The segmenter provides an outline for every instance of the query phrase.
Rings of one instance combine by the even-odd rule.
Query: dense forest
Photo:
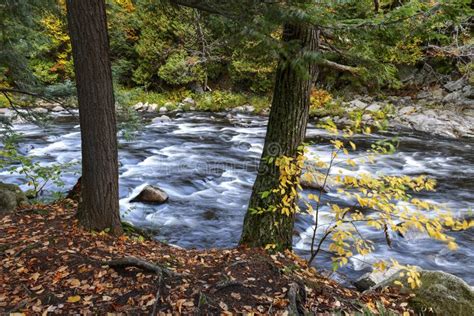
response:
[[[0,312],[8,314],[219,314],[311,315],[316,314],[382,315],[470,315],[474,309],[473,249],[474,161],[474,81],[473,4],[466,0],[219,1],[209,0],[0,0]]]

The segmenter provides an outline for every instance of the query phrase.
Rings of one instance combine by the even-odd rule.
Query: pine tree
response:
[[[72,43],[80,117],[82,148],[82,163],[81,198],[78,213],[79,220],[87,228],[97,230],[110,229],[113,234],[122,234],[119,210],[117,133],[113,90],[106,19],[105,0],[67,0],[68,24]]]

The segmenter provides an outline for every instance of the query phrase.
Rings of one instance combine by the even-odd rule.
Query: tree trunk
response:
[[[109,56],[109,44],[104,0],[67,0],[67,12],[68,24],[72,45],[79,107],[82,147],[82,163],[81,200],[79,204],[78,217],[81,223],[88,229],[103,230],[109,228],[113,234],[122,234],[119,210],[118,193],[118,163],[116,122],[111,68]]]
[[[296,157],[298,153],[298,148],[304,141],[309,113],[310,97],[312,86],[312,79],[316,72],[316,66],[311,61],[305,68],[308,73],[304,74],[295,66],[290,66],[291,62],[297,58],[301,58],[305,52],[317,50],[317,37],[315,28],[299,25],[284,25],[283,41],[288,44],[297,44],[295,49],[280,60],[276,75],[273,98],[262,156],[257,177],[253,189],[248,209],[244,221],[244,225],[240,243],[252,247],[260,247],[270,244],[275,245],[277,250],[291,249],[295,213],[288,216],[283,214],[280,210],[263,212],[262,214],[254,214],[252,210],[261,208],[267,209],[277,201],[267,198],[262,198],[261,193],[279,187],[279,168],[273,164],[269,164],[264,158],[281,156]],[[292,205],[296,206],[296,199]]]

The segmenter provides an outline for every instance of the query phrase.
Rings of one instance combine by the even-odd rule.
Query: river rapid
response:
[[[186,248],[234,247],[238,244],[242,223],[256,174],[266,128],[266,118],[254,115],[215,113],[178,113],[168,121],[152,123],[150,117],[144,119],[144,126],[130,141],[121,137],[119,144],[121,213],[124,219],[134,224],[154,231],[157,239]],[[472,217],[471,209],[474,205],[474,141],[445,139],[422,134],[403,133],[399,135],[400,146],[395,154],[379,157],[375,164],[359,166],[351,169],[340,166],[333,169],[334,173],[340,171],[355,174],[366,171],[391,175],[415,175],[425,174],[436,179],[438,183],[437,191],[418,195],[433,202],[445,205],[451,209],[457,217]],[[365,257],[355,256],[348,266],[340,270],[340,275],[352,280],[368,269],[368,263],[381,259],[394,258],[405,264],[413,264],[429,269],[443,270],[461,277],[470,284],[474,285],[474,275],[470,272],[474,266],[474,230],[452,233],[457,239],[460,248],[454,252],[450,251],[443,245],[420,234],[394,235],[392,248],[387,246],[383,234],[361,226],[361,232],[377,243],[375,252]],[[29,124],[15,124],[14,129],[23,135],[20,145],[22,153],[33,156],[43,164],[80,161],[80,132],[75,120],[65,114],[58,115],[49,127],[42,128]],[[169,194],[169,202],[159,206],[128,202],[147,184],[157,185]],[[330,135],[310,123],[307,134],[307,141],[318,145],[311,145],[310,151],[329,161],[331,150]],[[294,249],[302,255],[307,255],[310,239],[312,218],[306,214],[297,217],[294,240]],[[362,155],[372,141],[393,135],[356,136],[358,151],[351,155],[355,158]],[[0,181],[19,184],[24,190],[28,189],[22,175],[0,169]],[[76,182],[81,166],[75,165],[75,172],[64,173],[65,188],[59,188],[64,192]],[[330,254],[323,252],[314,262],[318,268],[331,270]],[[347,203],[342,195],[333,190],[323,196],[325,201]],[[322,207],[322,223],[330,221],[331,217],[327,207]],[[49,185],[46,195],[58,189]]]

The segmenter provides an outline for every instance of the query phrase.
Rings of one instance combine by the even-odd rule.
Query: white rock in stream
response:
[[[165,115],[162,115],[162,116],[154,118],[152,121],[152,123],[157,124],[155,123],[160,123],[167,122],[171,121],[171,118]]]
[[[60,106],[57,106],[53,108],[52,111],[55,112],[61,112],[66,110],[64,108]]]
[[[48,112],[48,110],[44,108],[38,107],[40,108],[36,108],[32,109],[32,112],[39,114],[47,114]]]
[[[168,110],[166,106],[163,106],[159,108],[159,112],[162,113],[166,113]]]

